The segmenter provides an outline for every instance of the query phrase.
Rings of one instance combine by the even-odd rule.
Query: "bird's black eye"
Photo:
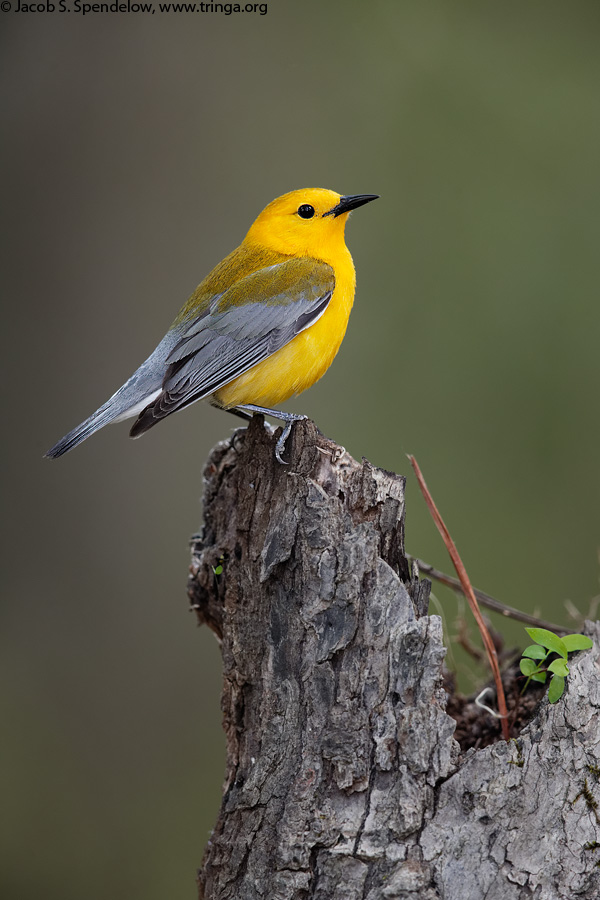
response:
[[[315,214],[315,210],[313,206],[308,204],[302,204],[298,209],[298,215],[304,219],[308,219],[312,218]]]

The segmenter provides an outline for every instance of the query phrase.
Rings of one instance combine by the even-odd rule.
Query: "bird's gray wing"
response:
[[[283,262],[255,271],[212,299],[198,316],[192,320],[167,357],[167,368],[160,395],[140,415],[130,432],[133,437],[138,436],[162,418],[198,400],[210,395],[283,347],[302,331],[314,323],[326,311],[335,286],[334,270],[326,263],[307,258],[290,259]]]

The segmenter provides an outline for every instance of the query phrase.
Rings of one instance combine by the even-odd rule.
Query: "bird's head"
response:
[[[247,234],[245,242],[261,245],[280,253],[299,256],[310,256],[328,261],[344,246],[344,229],[349,213],[354,209],[376,199],[378,195],[367,194],[343,196],[333,191],[315,188],[291,191],[275,199],[260,213]]]

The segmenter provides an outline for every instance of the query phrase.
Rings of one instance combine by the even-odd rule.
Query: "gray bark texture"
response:
[[[205,470],[204,527],[193,543],[189,593],[200,622],[208,624],[221,642],[223,661],[223,712],[227,759],[222,807],[198,877],[200,900],[531,900],[600,898],[600,841],[596,798],[600,798],[600,701],[599,626],[587,626],[595,647],[574,657],[565,697],[552,707],[543,699],[530,723],[515,740],[461,753],[453,735],[456,723],[447,713],[442,678],[444,650],[440,618],[427,615],[428,583],[411,578],[404,552],[404,478],[355,460],[320,434],[309,420],[295,425],[288,445],[290,464],[284,467],[274,459],[274,440],[258,417],[213,450]]]

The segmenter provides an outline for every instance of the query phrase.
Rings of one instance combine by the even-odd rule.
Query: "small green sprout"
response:
[[[215,576],[219,576],[223,573],[224,556],[220,556],[217,566],[211,566],[212,570]]]
[[[571,634],[560,637],[553,632],[543,628],[526,628],[527,633],[535,643],[529,646],[523,651],[520,663],[520,670],[527,679],[521,693],[525,691],[531,681],[545,683],[549,672],[551,676],[548,694],[549,703],[556,703],[563,694],[565,687],[565,679],[570,672],[567,664],[568,654],[577,651],[592,648],[592,642],[590,638],[581,634]],[[553,655],[557,656],[551,662],[547,662]]]

